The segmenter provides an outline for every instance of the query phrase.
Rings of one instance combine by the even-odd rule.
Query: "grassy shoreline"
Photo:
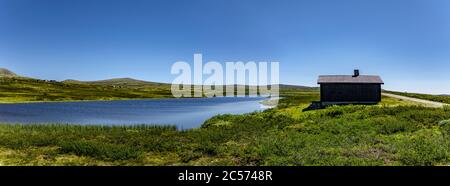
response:
[[[170,86],[155,84],[144,84],[139,88],[131,88],[123,86],[113,85],[100,85],[85,83],[78,83],[50,81],[27,78],[13,77],[14,78],[0,77],[0,103],[21,103],[44,102],[91,101],[141,99],[169,98],[173,97],[170,91]]]
[[[89,100],[64,100],[46,101],[26,101],[8,102],[4,102],[0,101],[0,104],[24,104],[41,103],[62,103],[81,102],[95,102],[114,101],[119,101],[138,100],[148,100],[167,99],[174,99],[172,98],[119,98],[115,99],[97,99]]]
[[[58,102],[72,102],[95,101],[137,100],[156,99],[176,99],[172,94],[171,89],[171,85],[167,84],[142,81],[124,78],[90,82],[68,81],[60,82],[18,77],[0,77],[0,104],[33,103]],[[288,89],[297,90],[302,89],[300,88],[291,87]]]

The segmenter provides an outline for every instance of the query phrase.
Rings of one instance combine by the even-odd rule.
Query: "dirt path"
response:
[[[449,104],[437,102],[421,99],[409,97],[398,95],[387,93],[382,93],[382,95],[394,98],[410,101],[420,103],[424,105],[424,106],[433,107],[442,107]]]

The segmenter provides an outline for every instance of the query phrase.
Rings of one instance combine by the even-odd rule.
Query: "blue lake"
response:
[[[117,101],[98,101],[76,102],[59,102],[37,103],[9,104],[0,104],[0,123],[20,123],[27,124],[31,123],[35,124],[46,123],[76,124],[89,125],[131,125],[140,124],[163,125],[175,125],[180,129],[186,129],[200,127],[203,122],[215,115],[222,114],[238,114],[249,113],[255,111],[260,111],[267,108],[259,103],[268,98],[254,97],[222,97],[220,98],[202,98],[168,99],[135,100]]]

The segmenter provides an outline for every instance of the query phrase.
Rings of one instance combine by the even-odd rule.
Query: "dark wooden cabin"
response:
[[[353,75],[329,75],[319,76],[318,83],[320,85],[321,103],[322,105],[345,104],[375,104],[381,101],[381,85],[384,83],[379,76],[367,75],[360,75],[359,70],[355,70]]]

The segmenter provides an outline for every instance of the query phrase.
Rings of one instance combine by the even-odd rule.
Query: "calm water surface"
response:
[[[223,97],[221,98],[203,98],[181,99],[136,100],[114,101],[65,102],[39,103],[9,104],[0,104],[0,123],[61,123],[90,125],[94,124],[107,125],[132,125],[136,124],[175,125],[180,129],[186,129],[198,127],[206,120],[217,114],[240,114],[263,110],[267,108],[259,103],[266,98],[254,98],[246,97],[242,98],[232,97]]]

